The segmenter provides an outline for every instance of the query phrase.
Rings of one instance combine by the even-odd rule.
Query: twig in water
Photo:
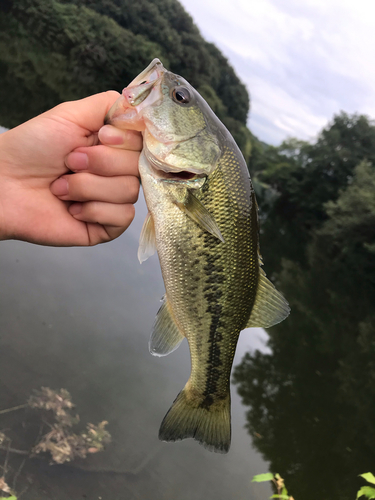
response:
[[[8,451],[8,449],[10,453],[15,453],[21,455],[25,455],[29,456],[30,454],[30,452],[25,450],[21,450],[8,447],[0,445],[0,449]]]
[[[15,411],[19,409],[25,408],[29,406],[28,404],[23,404],[11,408],[3,409],[5,410],[0,410],[0,414],[4,414],[10,412]]]
[[[16,482],[23,468],[26,461],[26,459],[23,459],[20,465],[20,466],[15,474],[13,479],[13,483],[12,485],[14,492],[16,489]]]

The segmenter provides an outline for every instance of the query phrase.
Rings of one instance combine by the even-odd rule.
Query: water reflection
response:
[[[375,468],[375,337],[374,296],[370,283],[344,265],[342,260],[332,258],[322,233],[310,247],[308,264],[304,266],[288,261],[283,261],[279,285],[291,303],[292,313],[288,319],[269,331],[271,353],[247,353],[235,371],[234,379],[244,404],[250,407],[247,413],[247,429],[254,438],[254,445],[270,463],[271,470],[279,473],[285,478],[288,489],[296,499],[313,500],[320,498],[353,499],[361,484],[357,475]]]
[[[17,480],[16,488],[19,493],[26,487],[25,500],[57,500],[89,498],[115,499],[126,498],[189,500],[193,498],[216,499],[262,499],[270,497],[268,486],[250,484],[252,475],[268,470],[268,465],[252,447],[250,438],[245,431],[244,411],[236,391],[232,389],[233,437],[231,450],[227,456],[210,453],[191,440],[173,444],[160,443],[157,438],[159,425],[171,403],[188,378],[190,369],[188,348],[185,343],[174,353],[162,359],[150,356],[147,346],[150,330],[164,290],[157,259],[153,258],[139,266],[136,259],[139,231],[146,213],[143,200],[138,203],[136,220],[126,234],[117,241],[90,249],[75,248],[65,249],[40,247],[20,242],[0,242],[0,409],[22,404],[33,390],[44,386],[69,389],[83,423],[108,420],[113,441],[106,451],[70,465],[52,466],[39,459],[28,460]],[[29,419],[24,410],[1,416],[0,430],[7,428],[12,435],[14,447],[26,448],[24,422]],[[263,348],[264,332],[253,330],[242,334],[235,363],[250,349]],[[24,458],[11,454],[8,465],[10,481]],[[2,451],[0,461],[6,457]]]

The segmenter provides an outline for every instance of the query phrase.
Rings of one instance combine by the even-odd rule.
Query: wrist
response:
[[[7,235],[5,219],[5,214],[4,203],[2,195],[2,193],[0,193],[0,241],[10,239],[10,236]],[[1,173],[0,176],[0,185],[2,185],[2,189],[5,187],[1,181]],[[1,161],[0,163],[0,172],[1,170]]]
[[[6,201],[7,195],[9,188],[8,184],[6,180],[6,166],[7,164],[6,159],[7,155],[6,148],[6,137],[5,139],[6,132],[0,134],[0,184],[1,188],[0,195],[0,241],[4,240],[11,239],[11,237],[6,229],[8,225],[6,221],[7,219],[5,214],[6,210]]]

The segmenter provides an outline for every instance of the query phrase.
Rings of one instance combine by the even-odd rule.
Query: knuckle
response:
[[[133,220],[135,216],[135,209],[134,205],[130,204],[128,204],[127,206],[126,204],[126,209],[125,214],[126,218],[126,222],[125,226],[128,227],[131,223]]]
[[[116,98],[120,97],[120,96],[119,92],[118,92],[114,90],[107,90],[109,91],[105,91],[105,94],[110,98]]]
[[[68,182],[71,184],[72,189],[69,190],[78,198],[82,200],[88,200],[90,197],[90,193],[89,176],[84,173],[77,173],[70,176],[72,180]]]
[[[139,190],[140,185],[139,182],[138,178],[134,176],[129,176],[127,180],[127,193],[129,198],[132,203],[134,203],[138,200]]]
[[[100,219],[101,211],[101,206],[100,202],[92,201],[86,204],[86,212],[87,216],[89,216],[91,222],[99,223]]]

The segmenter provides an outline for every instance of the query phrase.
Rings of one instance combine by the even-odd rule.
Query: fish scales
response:
[[[228,148],[214,173],[208,180],[199,196],[200,200],[214,217],[225,239],[225,244],[205,231],[176,207],[173,194],[167,206],[164,193],[160,193],[160,199],[149,199],[148,191],[155,194],[151,186],[143,183],[148,205],[151,209],[154,218],[159,257],[167,295],[177,323],[189,342],[192,364],[191,385],[197,389],[197,404],[207,405],[209,400],[226,397],[231,368],[239,333],[245,326],[255,298],[256,283],[257,251],[256,239],[250,237],[252,231],[257,232],[256,212],[249,202],[251,195],[251,185],[247,170],[240,170],[233,152]]]
[[[166,291],[163,303],[157,315],[150,343],[151,354],[162,356],[174,351],[185,337],[188,341],[191,355],[191,374],[187,383],[176,399],[162,422],[159,433],[160,440],[171,441],[192,437],[210,450],[225,453],[229,450],[231,436],[230,413],[230,374],[239,334],[244,328],[253,326],[268,327],[281,321],[289,314],[289,306],[283,297],[267,279],[260,266],[258,243],[258,221],[257,206],[246,163],[232,137],[199,94],[183,78],[167,71],[156,58],[123,92],[122,96],[108,114],[107,123],[123,128],[136,128],[143,131],[144,146],[139,163],[140,176],[149,212],[142,230],[138,255],[141,262],[146,259],[157,249]]]

